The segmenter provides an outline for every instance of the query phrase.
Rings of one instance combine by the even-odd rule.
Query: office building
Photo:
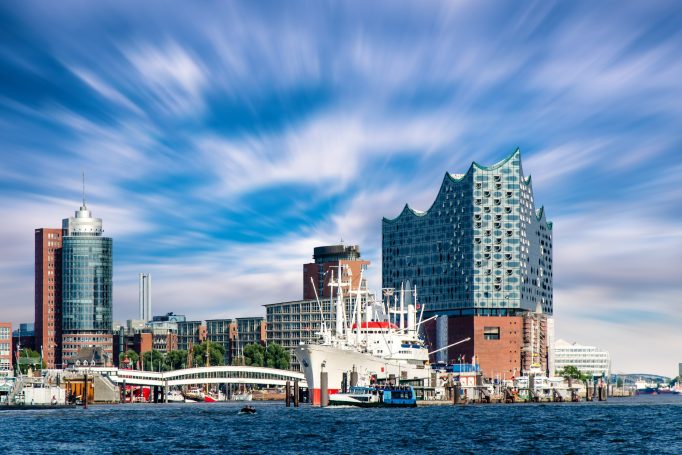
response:
[[[8,322],[0,322],[0,376],[6,376],[13,371],[12,344],[12,324]]]
[[[178,350],[190,351],[194,346],[202,343],[207,337],[207,329],[205,324],[201,321],[183,321],[177,323],[177,338]]]
[[[138,365],[124,365],[120,363],[120,354],[132,350],[141,356],[145,352],[150,352],[153,348],[153,331],[147,327],[143,321],[137,320],[127,320],[126,325],[115,328],[113,338],[113,361],[116,366],[135,368]]]
[[[62,230],[57,228],[39,228],[34,231],[35,261],[35,281],[34,302],[35,306],[34,325],[34,345],[30,348],[35,348],[39,353],[42,348],[44,359],[48,368],[61,367],[61,352],[62,334],[61,305],[62,284],[61,280],[62,260],[61,256],[62,240]]]
[[[382,219],[382,283],[384,288],[399,288],[408,281],[418,289],[419,302],[424,306],[424,317],[439,315],[438,320],[425,324],[426,339],[434,350],[464,339],[471,330],[491,331],[483,341],[494,342],[491,347],[475,339],[442,351],[433,360],[450,361],[466,354],[484,358],[483,351],[489,352],[488,370],[510,372],[522,370],[525,364],[537,363],[521,358],[524,347],[524,315],[540,311],[546,318],[553,314],[552,223],[547,221],[544,208],[536,209],[531,178],[524,175],[519,149],[498,163],[488,167],[473,163],[465,174],[446,173],[435,201],[427,211],[419,211],[406,206],[396,219]],[[542,332],[534,342],[541,340],[546,345],[547,334]],[[540,325],[544,331],[547,325],[545,320]],[[498,318],[517,317],[516,321]],[[543,354],[534,351],[535,358]],[[469,318],[469,322],[455,318]],[[462,324],[470,328],[463,331]]]
[[[555,344],[554,352],[556,372],[560,372],[567,366],[574,366],[583,373],[593,376],[606,377],[610,376],[611,364],[610,352],[600,350],[596,347],[572,343],[559,339]]]
[[[65,366],[69,363],[73,364],[78,357],[78,352],[85,347],[100,348],[104,364],[113,360],[112,290],[112,238],[103,237],[102,220],[93,217],[84,200],[82,205],[73,217],[64,219],[62,225],[62,362]]]
[[[329,283],[334,275],[338,281],[339,268],[344,268],[351,281],[353,289],[357,289],[360,284],[361,274],[366,269],[370,262],[361,259],[360,249],[358,245],[347,246],[342,244],[338,245],[314,247],[313,262],[303,265],[303,300],[316,299],[316,293],[319,298],[335,297],[337,288],[330,288]]]
[[[214,319],[212,320],[206,320],[206,339],[211,342],[221,345],[224,349],[225,355],[224,361],[226,365],[232,364],[233,341],[237,335],[237,327],[235,322],[231,319]]]
[[[170,312],[163,315],[158,315],[152,317],[151,323],[168,322],[175,323],[182,322],[186,322],[186,315],[178,315],[172,312]]]
[[[151,320],[152,316],[151,309],[151,274],[147,273],[140,273],[139,278],[139,319],[146,322]]]
[[[242,355],[244,351],[244,347],[249,344],[260,344],[265,345],[267,337],[266,334],[266,323],[264,317],[243,317],[235,319],[236,329],[236,337],[232,345],[232,358]]]

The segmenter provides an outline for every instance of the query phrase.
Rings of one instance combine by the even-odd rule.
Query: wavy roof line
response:
[[[481,170],[488,171],[498,169],[508,162],[518,154],[520,157],[520,148],[517,147],[510,155],[498,162],[489,166],[485,166],[481,165],[474,160],[465,174],[452,174],[446,171],[443,181],[436,197],[430,208],[424,211],[414,209],[406,203],[402,210],[395,218],[391,219],[383,217],[382,222],[387,223],[393,223],[398,221],[404,214],[408,213],[418,217],[423,217],[428,214],[435,205],[442,190],[444,182],[448,180],[454,183],[459,183],[465,180],[475,167]],[[537,221],[541,222],[544,219],[545,224],[549,230],[552,230],[552,222],[548,222],[545,217],[545,210],[543,205],[540,209],[536,209],[535,214]],[[526,185],[531,185],[531,176],[529,175],[523,179]]]
[[[520,149],[518,146],[511,154],[502,160],[490,166],[484,166],[479,164],[474,160],[465,174],[456,174],[462,176],[458,178],[454,176],[449,172],[446,172],[443,180],[448,179],[455,183],[462,182],[473,170],[474,166],[482,170],[488,171],[498,169],[512,159],[516,154],[520,154]],[[390,223],[395,222],[406,212],[418,217],[422,217],[428,214],[435,204],[438,198],[437,195],[430,208],[425,211],[418,210],[411,208],[407,202],[403,209],[396,217],[391,219],[383,217],[382,221]],[[438,193],[438,195],[442,189],[443,185],[442,183]]]

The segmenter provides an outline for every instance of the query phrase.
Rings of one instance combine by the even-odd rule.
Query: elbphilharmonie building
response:
[[[451,317],[495,317],[479,321],[489,332],[482,340],[499,340],[505,329],[495,322],[501,317],[522,316],[526,313],[553,315],[552,223],[547,221],[544,208],[537,205],[534,199],[531,176],[524,176],[519,149],[492,166],[482,166],[474,161],[465,174],[445,174],[434,203],[425,211],[416,210],[407,205],[395,219],[384,218],[382,225],[382,283],[384,288],[398,288],[405,283],[417,288],[419,301],[424,305],[424,316],[437,315]],[[433,346],[442,346],[461,334],[443,334],[448,324],[441,318],[430,341]],[[472,346],[470,356],[476,355],[477,348]],[[503,320],[503,327],[509,320]]]

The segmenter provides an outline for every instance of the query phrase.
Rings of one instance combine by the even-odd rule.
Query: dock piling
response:
[[[299,381],[295,379],[293,388],[294,390],[294,407],[299,407],[300,401],[300,394]]]
[[[287,380],[285,386],[285,399],[286,407],[290,407],[291,405],[291,384],[289,380]]]
[[[320,406],[325,408],[328,404],[329,399],[328,392],[328,372],[324,371],[320,373]]]
[[[350,386],[353,387],[357,386],[358,384],[358,373],[355,368],[355,366],[353,366],[353,370],[351,371],[350,378]]]
[[[83,408],[87,410],[88,392],[88,376],[86,372],[84,375],[84,384],[82,396],[83,402]]]

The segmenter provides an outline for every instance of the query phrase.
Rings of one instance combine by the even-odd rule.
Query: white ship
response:
[[[319,405],[321,401],[321,372],[327,372],[329,394],[337,393],[345,386],[368,386],[375,382],[390,380],[424,380],[430,377],[429,352],[422,339],[418,335],[418,327],[425,321],[417,320],[416,290],[402,289],[397,293],[390,289],[384,290],[385,302],[377,302],[367,290],[362,276],[357,290],[350,289],[350,269],[341,270],[341,279],[336,282],[332,278],[330,286],[337,286],[334,331],[329,327],[323,316],[319,341],[299,345],[294,352],[302,367],[311,394],[312,404]],[[345,314],[344,295],[347,288],[351,298],[355,296],[351,318]]]

